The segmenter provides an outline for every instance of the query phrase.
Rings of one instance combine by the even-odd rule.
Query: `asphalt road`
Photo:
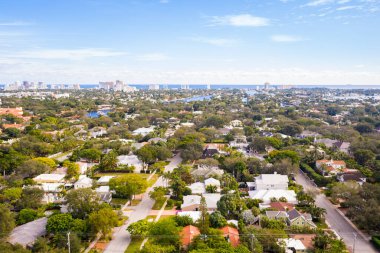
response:
[[[340,213],[337,210],[331,203],[324,194],[319,194],[316,198],[316,205],[325,209],[326,209],[326,220],[332,229],[342,238],[350,252],[361,253],[368,253],[377,252],[372,246],[370,242],[360,234],[356,228],[351,222],[347,221],[345,217]],[[296,177],[296,182],[304,187],[305,190],[309,189],[312,190],[318,190],[318,188],[313,185],[308,178],[307,179],[301,171]],[[354,238],[356,234],[356,239]]]
[[[163,177],[160,177],[153,186],[148,189],[143,195],[142,200],[136,207],[129,217],[128,221],[122,226],[118,228],[114,233],[111,241],[108,245],[104,252],[105,253],[124,253],[131,241],[131,238],[129,233],[126,229],[129,225],[135,222],[146,218],[152,209],[154,202],[149,196],[149,192],[155,188],[153,187],[164,186],[165,183]],[[179,153],[171,159],[169,164],[165,168],[165,172],[170,172],[180,164],[182,160]]]

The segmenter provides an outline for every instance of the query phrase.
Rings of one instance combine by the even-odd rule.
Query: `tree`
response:
[[[56,168],[56,164],[54,160],[50,158],[46,157],[35,157],[37,158],[33,158],[32,160],[37,161],[41,163],[45,164],[51,168],[52,169]]]
[[[25,178],[29,178],[34,177],[43,173],[45,173],[51,170],[51,166],[50,168],[47,164],[40,161],[31,159],[22,163],[21,165],[16,168],[16,174],[17,174]]]
[[[154,190],[149,193],[150,198],[154,199],[157,202],[163,202],[165,200],[165,196],[167,193],[167,188],[161,186],[159,187],[155,187]]]
[[[36,209],[40,207],[42,198],[43,198],[44,192],[43,190],[35,187],[26,187],[22,189],[22,192],[21,197],[17,203],[17,206],[22,209],[27,208]]]
[[[372,125],[371,125],[367,123],[360,123],[358,124],[354,127],[356,131],[357,130],[360,134],[366,133],[370,133],[374,130],[373,129]]]
[[[13,216],[11,212],[7,206],[3,204],[0,204],[0,238],[4,238],[8,236],[15,226],[15,221]]]
[[[100,200],[97,194],[92,189],[88,188],[83,188],[79,189],[72,190],[66,195],[66,199],[68,208],[68,210],[72,215],[74,217],[83,219],[87,217],[90,213],[99,209],[99,202]]]
[[[49,252],[49,248],[48,241],[46,238],[40,237],[34,242],[32,249],[32,252],[35,253],[44,253]]]
[[[115,151],[112,151],[102,157],[100,161],[99,167],[101,171],[111,171],[116,169],[117,167],[117,155]]]
[[[215,185],[207,185],[206,188],[206,192],[209,193],[216,193],[217,191],[217,186]]]
[[[12,204],[14,204],[21,198],[22,192],[22,188],[18,187],[10,187],[12,188],[8,188],[3,191],[3,194],[8,201]]]
[[[4,133],[10,137],[11,138],[17,138],[21,136],[21,131],[19,129],[12,127],[8,128],[7,127],[4,131]]]
[[[302,133],[302,127],[297,124],[293,123],[289,123],[281,127],[280,132],[286,135],[294,136],[298,134]]]
[[[189,215],[185,215],[181,216],[180,215],[176,215],[175,217],[174,215],[174,219],[177,225],[177,226],[184,227],[190,225],[194,225],[194,221],[193,220]]]
[[[299,168],[298,164],[294,164],[289,158],[283,158],[285,159],[277,160],[269,170],[272,172],[276,172],[279,174],[286,175],[297,174],[299,169]]]
[[[70,230],[72,222],[74,220],[71,215],[72,214],[56,214],[49,217],[47,222],[46,229],[48,233],[57,234],[66,232]]]
[[[269,157],[270,161],[274,162],[287,158],[291,160],[292,164],[298,164],[300,160],[300,158],[296,151],[288,150],[274,150],[269,153]]]
[[[179,244],[179,229],[176,225],[175,221],[172,219],[168,218],[166,219],[160,220],[152,225],[150,229],[149,230],[149,235],[152,239],[152,240],[155,244],[164,245],[172,245],[176,247],[176,249]]]
[[[127,227],[127,231],[132,235],[132,237],[142,238],[146,237],[149,231],[151,224],[150,222],[149,222],[145,219],[141,220],[140,220],[131,224]],[[174,217],[178,217],[180,216],[176,216]]]
[[[108,235],[113,227],[117,226],[118,222],[118,217],[116,213],[110,208],[103,208],[98,211],[92,212],[89,216],[89,224],[92,230],[95,234],[99,232],[101,232],[103,236],[104,236]]]
[[[254,216],[252,211],[250,210],[244,210],[242,213],[242,217],[245,224],[247,225],[251,225],[253,224],[255,220],[255,216]]]
[[[17,224],[20,225],[30,222],[36,219],[38,215],[38,212],[32,209],[22,209],[19,213],[17,219]]]
[[[243,201],[238,194],[234,193],[229,193],[224,195],[223,195],[217,203],[217,208],[221,213],[224,217],[228,217],[235,218],[239,216],[240,212],[244,210],[245,206]]]
[[[226,224],[227,226],[227,221],[224,217],[219,211],[214,211],[216,212],[211,213],[210,218],[209,217],[211,227],[216,228],[220,228],[225,226]]]
[[[180,147],[182,151],[180,155],[181,155],[181,158],[185,161],[191,161],[199,159],[202,156],[203,152],[203,147],[200,143],[194,142],[189,142],[184,144]]]
[[[148,186],[147,180],[143,178],[139,175],[131,174],[126,174],[128,175],[124,175],[113,178],[110,180],[109,185],[111,190],[115,190],[116,194],[120,197],[125,198],[132,200],[132,196],[133,197],[137,194],[141,194],[145,192]]]
[[[204,126],[211,127],[220,128],[224,126],[225,122],[225,121],[222,117],[218,116],[211,116],[207,118],[204,123]]]
[[[326,110],[328,114],[328,115],[333,116],[334,116],[340,112],[341,110],[340,108],[335,106],[336,107],[330,107],[326,108]]]
[[[366,149],[359,149],[354,152],[355,161],[356,160],[360,165],[364,165],[370,162],[375,159],[376,155],[370,150]]]
[[[202,195],[200,202],[200,204],[199,209],[201,213],[199,221],[199,224],[200,232],[204,234],[207,234],[209,227],[210,224],[209,219],[209,215],[208,213],[206,201],[204,197]]]
[[[155,244],[152,242],[148,241],[144,246],[140,253],[172,253],[177,252],[177,249],[175,245],[161,245]]]
[[[63,166],[67,168],[66,177],[68,179],[74,178],[78,178],[80,173],[80,170],[79,165],[73,162],[65,161],[63,164]]]
[[[138,156],[140,160],[146,163],[151,164],[155,162],[157,158],[156,155],[155,151],[152,147],[152,145],[146,145],[136,151],[136,155]]]

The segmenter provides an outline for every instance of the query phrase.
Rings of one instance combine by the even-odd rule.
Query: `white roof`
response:
[[[276,198],[277,200],[282,197],[285,197],[289,203],[297,203],[296,194],[293,190],[286,190],[273,189],[269,190],[261,190],[249,191],[249,197],[252,199],[259,199],[263,200],[263,203],[266,204],[271,202],[270,198]]]
[[[255,187],[256,185],[256,183],[254,182],[246,182],[247,186],[250,187]]]
[[[41,186],[44,192],[61,192],[62,190],[62,188],[59,188],[65,184],[61,183],[42,183]]]
[[[98,193],[108,193],[110,191],[110,187],[108,186],[101,186],[95,189],[97,190],[94,190]]]
[[[191,189],[193,195],[194,194],[202,194],[206,192],[205,185],[206,184],[199,182],[197,182],[192,184],[188,187]]]
[[[54,181],[59,182],[63,180],[65,176],[64,174],[41,174],[37,176],[33,179],[36,181]]]
[[[122,155],[117,157],[118,159],[118,164],[125,165],[134,165],[136,167],[142,166],[142,162],[140,161],[136,155]]]
[[[286,175],[274,174],[262,174],[257,177],[255,177],[256,184],[279,184],[288,183],[289,181],[287,176]]]
[[[116,176],[101,176],[103,177],[99,178],[97,182],[100,183],[108,183],[110,180],[111,179],[115,177]]]
[[[152,127],[144,128],[146,127],[139,128],[133,131],[134,136],[135,135],[142,134],[146,134],[154,131],[154,126],[150,126]]]
[[[281,243],[282,242],[284,243],[286,248],[293,248],[297,251],[306,250],[306,248],[302,242],[301,240],[292,238],[287,238],[289,239],[279,239],[277,240]]]
[[[183,204],[181,205],[181,209],[182,208],[196,204],[199,205],[201,200],[201,196],[197,195],[186,195],[188,196],[183,196]]]
[[[206,186],[211,185],[220,186],[220,181],[216,179],[212,178],[209,178],[204,181]]]
[[[46,234],[46,229],[47,219],[48,218],[45,217],[38,219],[16,227],[12,232],[9,238],[9,242],[12,244],[16,244],[17,243],[23,245],[23,246],[30,245],[39,237],[40,237]]]
[[[207,206],[208,209],[213,208],[211,209],[216,209],[217,207],[217,203],[220,199],[221,198],[221,194],[217,193],[210,193],[208,194],[203,194],[204,199],[205,198]]]
[[[80,175],[78,180],[77,181],[74,185],[84,184],[91,185],[92,185],[92,179],[87,177],[86,175]]]
[[[182,211],[177,213],[178,216],[188,216],[195,222],[200,219],[201,215],[201,212],[199,211]]]

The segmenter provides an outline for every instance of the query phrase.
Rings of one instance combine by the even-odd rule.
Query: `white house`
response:
[[[199,211],[200,204],[201,200],[201,196],[197,195],[188,195],[183,197],[183,203],[181,206],[182,211]],[[220,199],[221,198],[221,194],[217,193],[212,193],[214,194],[204,194],[202,195],[205,199],[208,211],[215,211],[217,208],[217,203]]]
[[[133,131],[133,135],[140,135],[144,136],[148,135],[148,134],[153,132],[155,127],[153,126],[151,126],[147,128],[145,127],[139,128]]]
[[[32,179],[38,184],[45,183],[60,183],[64,182],[65,174],[41,174]]]
[[[271,199],[275,198],[275,199],[279,200],[281,197],[286,198],[287,202],[293,204],[297,204],[298,202],[296,197],[296,193],[292,190],[272,189],[268,190],[260,190],[248,191],[249,197],[252,199],[259,199],[263,201],[263,204],[267,204],[271,203]]]
[[[197,182],[192,184],[188,187],[191,189],[192,194],[202,194],[206,193],[205,184],[201,182]]]
[[[108,184],[111,179],[115,177],[116,176],[103,176],[99,178],[97,182],[98,185],[108,185]]]
[[[301,240],[292,238],[280,238],[282,239],[278,239],[278,244],[283,247],[284,247],[287,253],[294,252],[298,253],[307,251],[307,249]]]
[[[116,164],[121,165],[133,166],[135,167],[135,171],[138,172],[143,169],[143,162],[139,160],[137,156],[135,155],[122,155],[117,157],[118,159],[118,163]]]
[[[80,175],[78,180],[74,183],[74,189],[87,188],[91,188],[93,184],[93,180],[90,178],[89,178],[85,175]]]
[[[257,177],[255,177],[255,190],[267,190],[274,189],[281,190],[285,190],[288,188],[288,184],[289,180],[287,176],[275,173],[273,174],[262,174]]]
[[[176,214],[179,216],[190,216],[188,217],[192,218],[193,222],[195,222],[199,220],[201,216],[201,212],[199,211],[181,211]]]
[[[220,185],[221,185],[219,180],[213,178],[209,178],[205,180],[204,183],[204,184],[207,189],[207,186],[212,185],[210,186],[215,186],[217,188],[217,192],[220,192]]]

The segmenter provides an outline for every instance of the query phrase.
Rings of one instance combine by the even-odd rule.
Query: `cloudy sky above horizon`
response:
[[[136,83],[241,84],[260,84],[266,82],[277,84],[380,84],[380,0],[152,0],[1,0],[0,5],[0,83],[28,80],[50,83],[97,83],[101,81],[121,79],[128,83]]]

